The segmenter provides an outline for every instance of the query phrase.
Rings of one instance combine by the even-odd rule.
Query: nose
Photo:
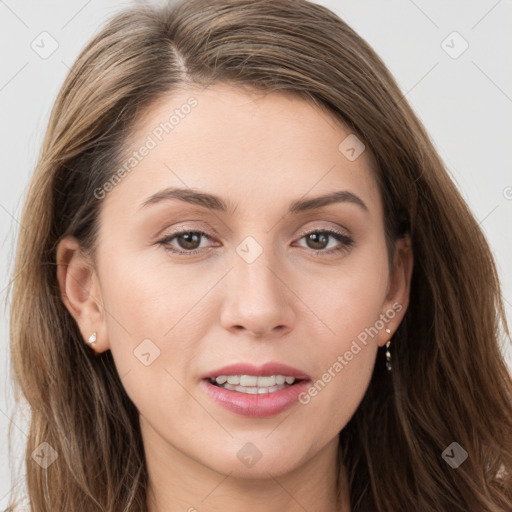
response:
[[[223,304],[221,314],[221,324],[225,329],[234,333],[246,333],[254,337],[266,339],[280,337],[292,330],[295,317],[293,306],[293,292],[288,288],[284,272],[276,263],[270,251],[264,251],[253,263],[248,263],[236,254],[234,260],[234,267],[226,277],[226,297]]]

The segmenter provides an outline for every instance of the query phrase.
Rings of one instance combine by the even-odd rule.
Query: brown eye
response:
[[[205,233],[201,231],[181,231],[170,235],[159,241],[158,243],[164,246],[166,250],[174,253],[193,254],[200,251],[202,238],[210,239],[210,237]],[[176,239],[175,244],[170,243]]]
[[[198,248],[200,244],[201,238],[201,234],[194,232],[188,232],[179,235],[175,237],[177,240],[180,248],[188,250],[193,250]]]
[[[325,249],[328,243],[330,236],[324,232],[319,232],[315,233],[311,233],[305,236],[306,239],[310,248],[317,250]]]
[[[353,244],[353,240],[343,233],[333,230],[315,230],[317,231],[312,231],[304,235],[300,239],[305,239],[307,248],[314,250],[321,254],[329,254],[347,250]],[[330,239],[338,240],[338,247],[336,245],[329,247]]]

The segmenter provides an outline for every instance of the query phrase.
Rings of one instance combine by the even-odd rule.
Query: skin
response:
[[[64,302],[78,323],[85,340],[96,330],[96,352],[111,350],[125,390],[138,408],[150,480],[149,512],[188,511],[335,511],[337,437],[357,408],[370,382],[378,347],[386,343],[395,332],[407,308],[413,259],[408,238],[397,242],[392,273],[388,267],[382,203],[372,169],[373,159],[368,148],[352,162],[337,147],[351,132],[328,112],[298,98],[280,93],[264,94],[217,84],[206,89],[175,92],[150,107],[129,141],[131,151],[139,149],[153,129],[193,95],[199,104],[103,199],[98,250],[94,261],[83,254],[74,238],[63,239],[58,248],[58,277]],[[317,380],[350,348],[353,341],[397,302],[402,308],[391,321],[372,338],[308,404],[298,404],[270,418],[247,418],[223,409],[200,387],[200,378],[206,372],[230,363],[279,361],[298,368]],[[216,195],[237,206],[235,212],[217,212],[173,198],[140,208],[149,196],[168,187],[189,187]],[[337,190],[348,190],[363,201],[368,211],[353,202],[341,202],[296,214],[287,214],[288,204]],[[195,245],[182,237],[167,242],[167,247],[183,251],[199,248],[200,253],[190,256],[170,253],[158,241],[182,229],[205,231],[209,235],[198,239]],[[315,244],[305,233],[335,228],[351,238],[354,244],[328,256],[327,250],[345,245],[331,236]],[[248,235],[254,238],[264,251],[250,265],[235,250]],[[148,338],[161,353],[148,367],[133,355],[135,348]],[[253,467],[245,467],[236,454],[249,441],[263,455]],[[342,511],[349,511],[345,476],[342,470]]]

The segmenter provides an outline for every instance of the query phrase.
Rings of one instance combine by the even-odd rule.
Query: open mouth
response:
[[[205,380],[217,387],[231,391],[248,394],[267,394],[280,391],[296,385],[305,380],[281,375],[261,377],[262,376],[237,375],[235,376],[221,376],[214,378],[207,378]]]

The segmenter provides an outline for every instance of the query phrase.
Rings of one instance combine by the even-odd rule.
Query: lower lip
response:
[[[298,395],[309,388],[310,381],[306,380],[301,381],[284,389],[270,393],[260,394],[249,394],[225,389],[214,385],[208,379],[204,379],[200,382],[205,388],[208,393],[219,405],[232,412],[249,417],[261,418],[274,416],[282,412],[298,402]]]

